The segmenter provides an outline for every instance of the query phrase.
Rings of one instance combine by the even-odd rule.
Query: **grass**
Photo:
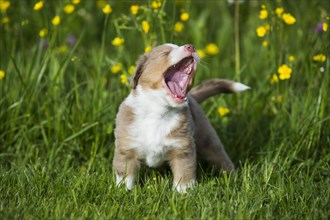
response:
[[[72,14],[63,13],[63,7],[71,1],[46,1],[41,11],[33,11],[33,3],[26,1],[11,1],[10,7],[1,13],[0,68],[5,74],[0,83],[0,218],[5,219],[61,219],[65,218],[122,219],[328,219],[330,215],[330,166],[330,114],[329,94],[330,78],[329,30],[315,33],[314,28],[319,22],[329,24],[330,7],[325,1],[269,1],[244,3],[239,6],[240,14],[238,22],[233,5],[229,6],[226,1],[185,1],[177,4],[171,1],[162,2],[160,9],[153,9],[150,2],[139,3],[140,9],[137,15],[132,15],[129,9],[132,3],[111,1],[112,12],[107,15],[102,13],[102,1],[80,1]],[[119,105],[129,92],[129,87],[125,79],[129,77],[129,69],[146,47],[170,41],[177,44],[192,43],[208,56],[203,58],[197,73],[196,84],[206,79],[217,77],[239,80],[252,87],[251,91],[236,95],[216,96],[201,105],[224,143],[237,168],[235,174],[215,176],[205,163],[198,166],[198,186],[183,196],[171,190],[172,176],[168,169],[158,170],[143,168],[140,174],[138,183],[132,191],[128,192],[123,188],[117,188],[111,163],[114,149],[114,120]],[[283,63],[292,69],[291,77],[273,84],[269,81]],[[280,6],[296,18],[296,23],[288,25],[273,12]],[[173,32],[173,25],[180,20],[180,14],[184,11],[189,13],[189,20],[184,22],[184,32]],[[257,37],[256,28],[269,23],[271,28],[264,37]],[[261,21],[258,16],[263,3],[269,14],[267,19]],[[114,47],[111,43],[116,36],[125,39],[124,45]],[[220,116],[216,110],[220,106],[230,109],[229,115]],[[204,48],[212,42],[221,50],[218,54]],[[145,33],[140,25],[143,20],[147,20],[151,26],[149,32]],[[61,16],[61,23],[57,26],[52,26],[51,19],[57,14]],[[116,65],[122,66],[119,73],[113,74],[110,68]],[[44,38],[37,35],[44,27],[49,32]],[[326,57],[324,61],[313,60],[318,53]],[[69,35],[74,38],[74,43],[67,43]],[[268,47],[261,46],[264,41],[268,41]],[[6,17],[10,19],[9,23],[3,22]]]

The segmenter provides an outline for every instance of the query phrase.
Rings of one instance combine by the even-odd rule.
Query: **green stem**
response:
[[[235,30],[235,66],[236,78],[239,82],[240,80],[240,44],[239,21],[239,4],[240,6],[239,0],[235,0],[235,16],[234,20]]]

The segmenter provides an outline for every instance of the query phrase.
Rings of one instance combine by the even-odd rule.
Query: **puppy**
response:
[[[222,92],[227,93],[243,91],[250,88],[242,84],[226,80],[210,80],[193,89],[188,93],[188,89],[191,85],[200,59],[193,45],[189,44],[179,46],[172,44],[165,44],[156,47],[149,52],[141,56],[137,63],[135,71],[131,79],[131,91],[129,95],[121,104],[116,118],[115,139],[115,150],[113,164],[116,175],[116,184],[125,183],[127,189],[133,189],[135,178],[140,168],[140,164],[144,163],[150,167],[156,167],[165,162],[169,162],[174,178],[173,186],[179,193],[185,193],[187,188],[191,187],[195,184],[196,170],[196,154],[202,158],[210,162],[218,169],[222,169],[228,172],[233,171],[234,167],[215,131],[204,114],[198,103],[204,100],[208,97]]]

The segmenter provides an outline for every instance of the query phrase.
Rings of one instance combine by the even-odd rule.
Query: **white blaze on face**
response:
[[[200,60],[200,58],[197,52],[189,52],[189,51],[185,49],[185,45],[181,46],[178,46],[174,44],[165,44],[172,47],[174,49],[170,52],[169,57],[170,65],[174,65],[179,62],[184,58],[189,56],[193,56],[197,62],[198,64]]]

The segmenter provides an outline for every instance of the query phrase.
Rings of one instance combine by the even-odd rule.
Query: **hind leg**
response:
[[[203,111],[198,104],[193,98],[190,98],[189,101],[190,110],[195,124],[195,139],[198,156],[214,165],[217,170],[223,170],[227,172],[230,172],[234,170],[234,165],[225,150],[222,143],[219,138],[216,132],[206,117]]]
[[[197,150],[198,155],[204,160],[208,161],[209,162],[213,165],[214,165],[217,171],[223,170],[227,172],[235,171],[234,170],[234,165],[233,163],[226,152],[218,136],[209,134],[205,135],[202,134],[202,137],[196,138]],[[205,132],[210,132],[211,129],[207,129],[209,130]]]

